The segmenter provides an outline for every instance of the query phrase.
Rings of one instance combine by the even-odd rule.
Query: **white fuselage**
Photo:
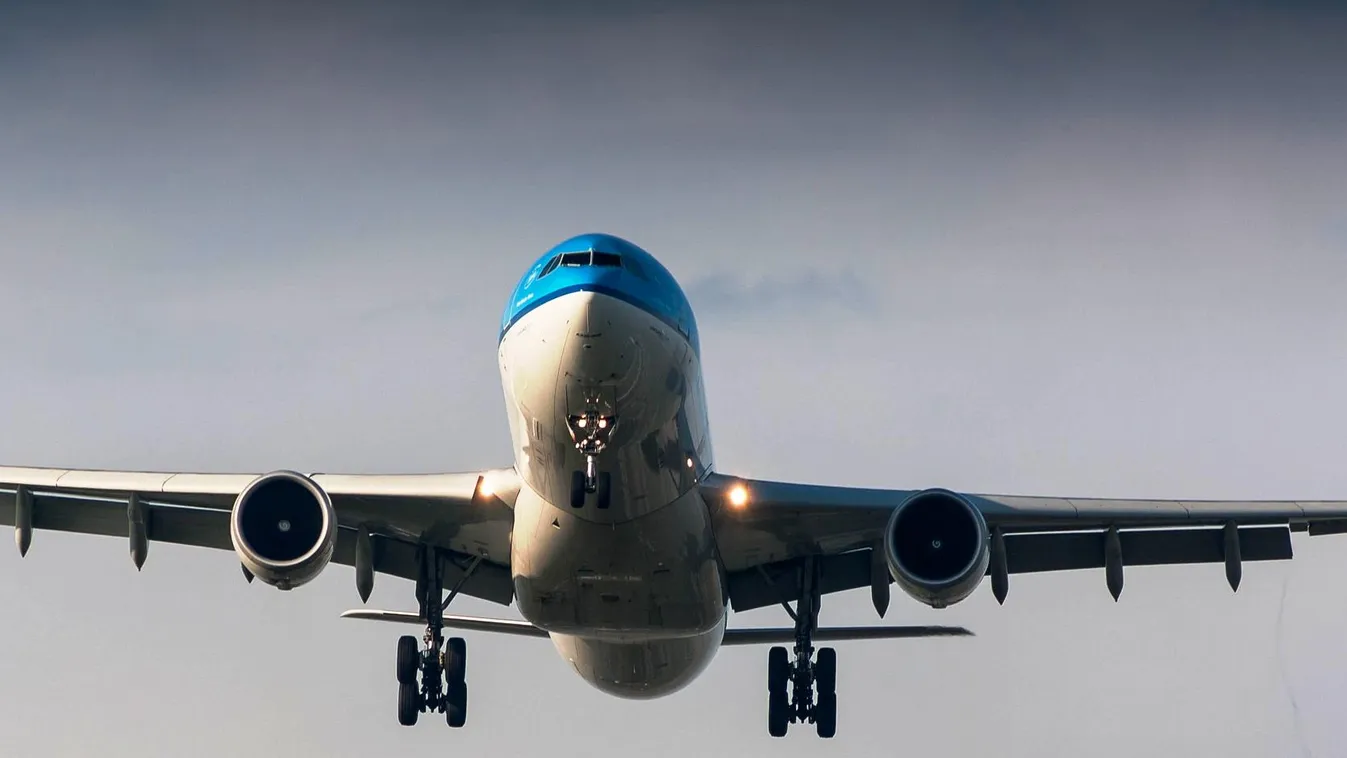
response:
[[[727,594],[708,509],[696,486],[713,464],[699,359],[686,336],[670,324],[619,298],[579,290],[548,301],[525,314],[502,338],[498,355],[517,469],[523,483],[515,506],[511,563],[518,605],[525,619],[549,632],[559,652],[594,686],[620,697],[647,698],[669,694],[688,684],[710,663],[722,640],[726,619]],[[600,509],[592,494],[580,508],[571,506],[572,476],[587,465],[573,438],[567,418],[593,408],[617,418],[606,448],[596,457],[597,470],[611,475],[610,507]]]

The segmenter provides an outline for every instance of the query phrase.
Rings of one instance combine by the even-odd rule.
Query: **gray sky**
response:
[[[17,464],[212,470],[435,471],[508,464],[509,446],[493,352],[499,313],[520,271],[551,244],[580,231],[613,231],[651,250],[683,281],[699,313],[719,469],[806,482],[1068,495],[1346,498],[1347,162],[1346,14],[1311,3],[1172,3],[1115,14],[1090,3],[977,13],[967,4],[933,3],[880,12],[859,4],[739,3],[735,9],[593,1],[540,12],[522,3],[484,3],[475,9],[252,3],[15,4],[0,8],[0,302],[2,462]],[[244,584],[231,554],[156,545],[138,576],[121,541],[41,532],[26,560],[0,549],[1,733],[14,756],[361,755],[432,750],[573,756],[911,754],[1347,756],[1339,725],[1347,696],[1347,537],[1296,538],[1296,562],[1248,566],[1240,593],[1229,593],[1219,566],[1130,570],[1121,603],[1112,603],[1100,572],[1014,578],[1005,608],[986,591],[945,612],[897,599],[889,621],[968,624],[977,639],[841,645],[839,738],[823,744],[804,729],[781,742],[766,737],[765,649],[726,649],[703,679],[666,701],[610,700],[570,673],[548,643],[470,636],[471,727],[396,726],[393,627],[338,620],[357,600],[351,570],[339,566],[294,594]],[[871,623],[866,591],[825,598],[826,624]],[[381,576],[370,606],[411,609],[411,584]],[[785,623],[770,609],[734,617],[735,625]]]

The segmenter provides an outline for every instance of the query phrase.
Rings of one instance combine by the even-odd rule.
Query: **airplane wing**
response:
[[[982,514],[990,532],[999,532],[1007,574],[1106,567],[1105,541],[1111,530],[1117,533],[1123,563],[1130,565],[1217,563],[1228,560],[1227,525],[1237,534],[1239,561],[1282,560],[1292,558],[1290,533],[1299,530],[1314,535],[1347,532],[1347,501],[1222,501],[1099,499],[971,494],[962,496]],[[729,575],[731,601],[737,612],[780,603],[783,582],[789,585],[803,558],[814,556],[820,569],[819,588],[825,593],[870,586],[876,589],[876,607],[881,605],[879,583],[888,584],[880,548],[893,511],[920,491],[821,486],[750,479],[712,473],[700,485],[715,518],[718,547]]]
[[[419,574],[418,543],[433,545],[448,559],[444,576],[445,587],[455,586],[473,559],[482,559],[460,592],[508,606],[513,599],[509,542],[519,481],[514,469],[495,469],[477,472],[397,475],[349,475],[315,474],[310,477],[330,498],[339,527],[332,563],[355,565],[357,533],[369,533],[374,572],[415,580]],[[20,551],[26,553],[35,531],[51,530],[128,538],[142,529],[148,540],[232,551],[230,512],[238,495],[260,474],[179,473],[0,467],[0,525],[15,526]]]

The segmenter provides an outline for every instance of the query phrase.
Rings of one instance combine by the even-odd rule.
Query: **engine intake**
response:
[[[981,512],[963,496],[944,489],[929,489],[912,494],[894,511],[886,528],[884,543],[885,558],[891,575],[897,584],[914,599],[934,608],[946,607],[967,598],[977,587],[986,573],[989,561],[989,532]]]
[[[316,577],[330,562],[335,546],[338,528],[335,512],[327,493],[310,478],[291,471],[276,471],[254,479],[237,497],[231,513],[231,542],[244,567],[254,576],[267,584],[286,590],[301,586]]]

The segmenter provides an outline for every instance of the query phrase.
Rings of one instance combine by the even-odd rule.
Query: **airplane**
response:
[[[885,616],[892,584],[926,607],[945,608],[965,600],[988,578],[996,601],[1006,602],[1010,574],[1101,569],[1115,602],[1122,591],[1125,565],[1224,563],[1228,586],[1237,591],[1244,562],[1291,559],[1291,532],[1347,533],[1347,501],[1222,501],[1136,500],[973,494],[943,488],[881,489],[814,485],[749,478],[715,468],[697,325],[689,301],[670,271],[645,250],[615,235],[586,233],[561,242],[530,265],[511,294],[499,326],[498,360],[513,453],[512,464],[489,470],[397,475],[302,473],[286,469],[242,474],[0,467],[0,523],[13,526],[19,551],[26,555],[36,529],[126,538],[137,570],[154,541],[234,551],[246,578],[287,591],[303,586],[333,563],[352,567],[362,604],[370,597],[376,573],[413,581],[417,611],[352,610],[343,616],[424,626],[421,639],[404,634],[395,646],[399,724],[413,726],[421,713],[441,713],[450,727],[463,727],[468,716],[465,638],[444,636],[445,628],[549,639],[582,679],[608,695],[651,700],[680,690],[699,677],[723,645],[767,645],[768,734],[782,738],[791,724],[812,724],[820,738],[836,735],[837,654],[814,643],[840,640],[969,636],[962,626],[821,627],[821,596],[869,586],[876,614]],[[762,629],[729,628],[729,612],[782,605],[794,626]],[[446,614],[459,594],[517,608],[522,621]],[[804,402],[782,410],[804,419],[827,408]]]

